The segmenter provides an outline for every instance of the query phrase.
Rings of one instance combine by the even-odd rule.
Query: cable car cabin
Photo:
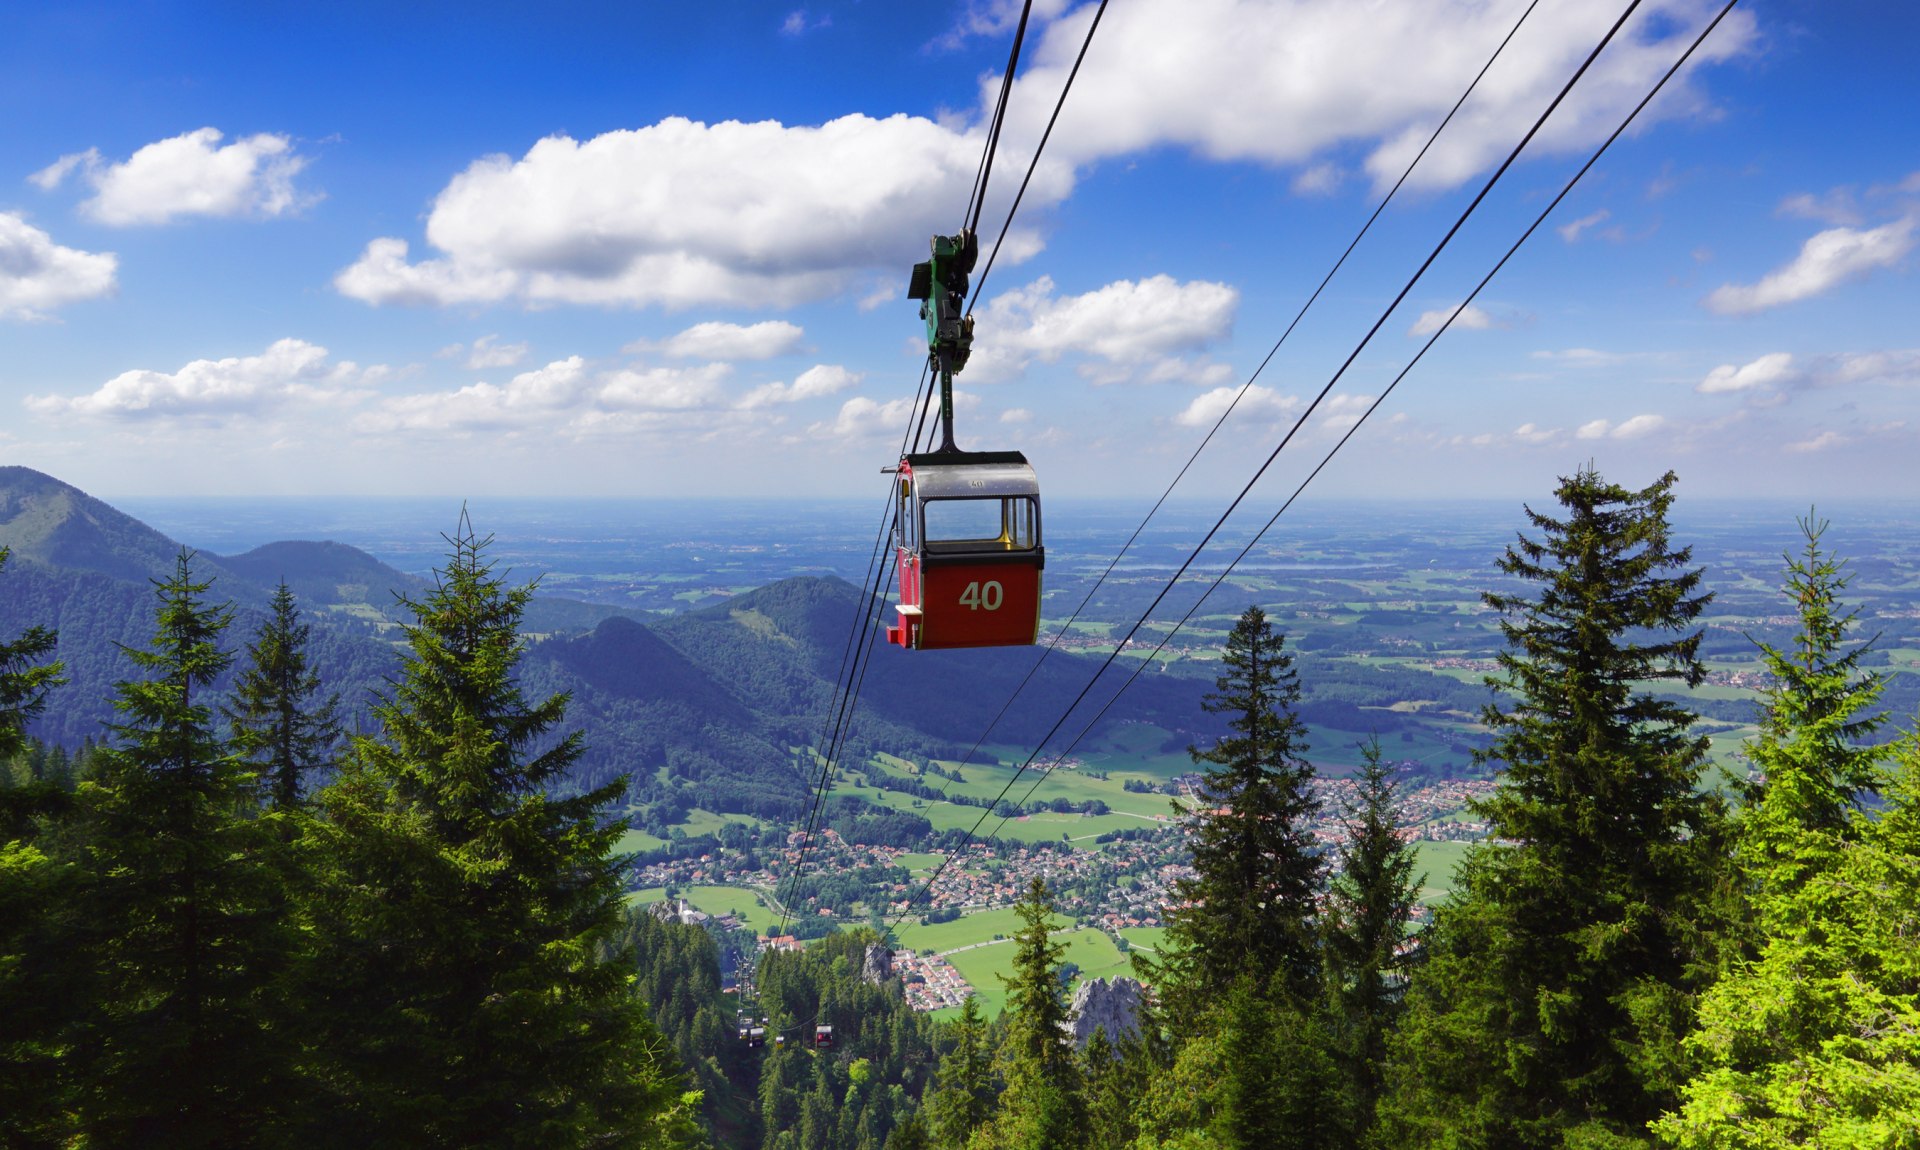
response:
[[[766,1031],[764,1027],[757,1026],[741,1027],[738,1034],[748,1048],[756,1048],[764,1046]]]
[[[833,1027],[825,1024],[816,1026],[814,1037],[814,1046],[819,1049],[828,1049],[834,1046]]]
[[[939,649],[1031,645],[1038,635],[1044,558],[1037,477],[1020,452],[942,452],[903,456],[896,474],[898,521],[896,544],[900,597],[898,625],[887,628],[888,641],[911,649]]]

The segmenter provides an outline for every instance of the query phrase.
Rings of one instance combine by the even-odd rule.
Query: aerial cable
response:
[[[974,291],[968,302],[966,312],[971,313],[973,305],[977,300],[1026,191],[1089,47],[1093,36],[1107,7],[1107,0],[1100,0],[1085,37],[1015,197],[1003,222],[986,264],[975,283]]]
[[[1066,621],[1054,634],[1040,655],[959,764],[965,766],[991,733],[1033,676],[1058,645],[1060,641],[1131,548],[1248,392],[1356,248],[1469,97],[1538,4],[1540,0],[1532,0],[1456,102],[1332,266],[1257,367],[1251,374],[1175,476],[1101,574]],[[1102,0],[1101,10],[1097,11],[1087,37],[1088,44],[1106,3]],[[1060,108],[1058,103],[1054,112],[1056,119]],[[1085,53],[1086,44],[1082,45],[1081,58]],[[1029,180],[1034,169],[1030,166],[1028,172]],[[1070,73],[1067,86],[1071,87],[1072,77]],[[1060,98],[1063,103],[1066,93],[1064,89]],[[991,256],[986,269],[991,270]],[[986,274],[983,270],[981,278],[983,284]],[[1049,134],[1053,125],[1051,120],[1048,127]],[[1045,147],[1045,135],[1040,146]],[[1018,208],[1018,196],[1013,207]],[[1007,216],[1010,224],[1013,212]],[[1002,237],[1007,230],[1003,224]],[[1022,194],[1026,185],[1023,180]]]
[[[979,218],[987,196],[993,159],[1004,122],[1005,114],[1032,6],[1032,0],[1026,0],[1023,6],[990,125],[981,165],[977,174],[975,187],[966,226],[969,231],[977,231]]]
[[[861,585],[868,589],[860,611],[854,617],[835,678],[835,688],[827,709],[835,717],[822,732],[822,768],[819,782],[810,788],[809,813],[795,870],[796,882],[805,862],[818,815],[831,784],[831,773],[839,741],[838,717],[846,714],[847,691],[858,694],[853,675],[848,668],[848,660],[856,649],[856,642],[863,630],[868,636],[870,653],[875,605],[884,594],[875,565],[895,522],[890,516],[894,495],[889,481],[887,499],[883,504],[880,528],[870,554],[869,564]],[[929,402],[933,393],[929,386],[930,366],[924,363],[915,396],[917,402],[924,389]],[[910,409],[901,447],[903,454],[914,433]],[[781,931],[783,935],[786,921],[785,902],[778,897],[780,884],[776,884],[775,895],[783,908]],[[893,575],[889,564],[884,569],[888,589]],[[853,656],[858,667],[859,656]]]
[[[1055,765],[1071,753],[1134,681],[1227,578],[1338,453],[1475,299],[1648,105],[1731,11],[1737,0],[1730,0],[1557,194],[1441,324],[1416,353],[1276,511],[1149,654],[1138,665],[1109,700],[1065,749],[1055,756]],[[1023,806],[1052,770],[1050,765],[1024,794],[1019,802]],[[988,837],[997,835],[1007,821],[1005,817]]]
[[[829,704],[829,712],[837,712],[823,762],[819,783],[813,788],[809,814],[794,872],[796,889],[829,787],[843,733],[850,733],[850,715],[871,659],[873,606],[883,593],[874,579],[874,586],[855,621],[836,676],[834,697]],[[969,204],[969,230],[976,229],[985,202],[992,165],[1033,2],[1026,0],[1019,20]],[[919,397],[930,373],[930,364],[923,367],[921,386],[916,386],[915,405],[921,406],[920,429],[924,428],[933,393],[928,386],[924,403]],[[858,672],[848,672],[847,657],[861,628],[868,632],[867,648],[853,660]],[[915,429],[910,405],[901,454],[911,442],[918,449],[919,432]],[[869,577],[889,528],[883,526],[869,562]],[[778,899],[779,887],[776,883],[776,900],[782,902],[782,934],[787,920],[786,901]],[[851,689],[843,693],[840,686],[846,676]],[[886,581],[890,588],[893,571],[887,570]],[[894,499],[890,482],[888,504]],[[889,518],[883,509],[883,525]]]
[[[846,739],[852,732],[852,718],[867,670],[870,666],[877,633],[871,626],[871,597],[867,614],[862,620],[867,632],[866,641],[856,658],[849,689],[841,698],[831,737],[823,755],[820,775],[792,875],[792,892],[796,895],[805,867],[806,856],[816,832],[826,799],[831,790],[833,773]],[[782,907],[781,933],[785,934],[787,900],[778,898],[781,883],[776,883],[775,894]],[[893,570],[890,564],[884,569],[885,591],[891,589]]]
[[[1642,0],[1631,0],[1624,11],[1499,166],[1282,439],[1121,640],[1011,778],[966,835],[969,840],[1052,739],[1133,637],[1243,502],[1278,457],[1456,235],[1639,6]],[[949,854],[921,886],[920,891],[928,890],[956,855]],[[908,900],[909,909],[917,894]]]
[[[875,605],[880,593],[875,567],[891,528],[890,516],[893,500],[892,485],[889,481],[887,498],[883,503],[880,527],[870,554],[868,567],[859,585],[868,589],[864,603],[853,619],[834,681],[834,690],[826,711],[831,716],[841,708],[844,690],[853,684],[848,667],[858,638],[863,630],[871,634]],[[808,819],[796,872],[803,868],[806,851],[811,841],[815,814],[820,809],[825,788],[830,788],[830,770],[834,752],[834,743],[829,733],[832,723],[831,719],[821,733],[825,758],[819,783],[810,787]],[[930,365],[923,364],[920,378],[916,386],[915,403],[919,402],[923,390],[931,400],[932,392],[929,387]],[[903,454],[914,433],[910,407],[901,447]],[[785,917],[783,910],[781,933],[784,933]],[[776,883],[775,895],[778,902],[779,887]]]

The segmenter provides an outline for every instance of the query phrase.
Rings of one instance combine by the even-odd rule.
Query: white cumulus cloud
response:
[[[1440,308],[1423,312],[1409,329],[1408,336],[1413,337],[1429,335],[1441,330],[1444,324],[1450,329],[1487,330],[1497,326],[1495,319],[1488,313],[1476,305],[1469,304],[1459,310],[1459,314],[1447,325],[1448,318],[1453,315],[1455,308]]]
[[[789,403],[835,394],[857,383],[862,376],[838,365],[817,365],[803,372],[790,384],[779,382],[768,383],[750,391],[738,404],[739,408],[748,409],[772,404]]]
[[[782,308],[852,288],[862,272],[884,267],[902,276],[934,232],[952,229],[950,189],[971,182],[983,137],[920,117],[894,115],[881,120],[854,113],[817,126],[788,126],[774,121],[703,123],[675,117],[641,129],[612,131],[583,141],[560,135],[538,141],[522,157],[490,156],[474,162],[439,192],[427,222],[426,239],[438,255],[410,263],[405,240],[378,238],[334,282],[342,293],[371,304],[495,301],[682,307],[700,304]],[[1043,169],[1028,195],[1036,207],[1065,197],[1071,173]]]
[[[575,356],[514,376],[504,387],[481,381],[453,390],[390,397],[356,420],[357,430],[385,434],[398,431],[436,432],[526,428],[572,406],[583,396],[588,378],[584,359]]]
[[[1702,394],[1747,394],[1764,403],[1780,402],[1785,392],[1809,388],[1834,388],[1865,384],[1904,386],[1920,385],[1920,349],[1891,349],[1867,352],[1849,352],[1800,357],[1785,352],[1769,353],[1743,365],[1727,364],[1716,367],[1695,387]]]
[[[694,325],[661,342],[637,341],[622,349],[630,353],[657,351],[674,357],[732,361],[769,359],[799,350],[805,332],[800,326],[786,321],[764,321],[747,326],[723,322],[705,322]]]
[[[486,335],[475,340],[466,357],[466,365],[469,369],[478,370],[516,366],[524,360],[530,349],[527,343],[500,344],[498,335]]]
[[[1623,421],[1610,432],[1611,438],[1622,439],[1639,438],[1652,433],[1666,425],[1666,418],[1656,414],[1640,414]]]
[[[48,395],[30,396],[27,407],[44,415],[66,415],[127,420],[190,416],[255,415],[291,404],[348,404],[364,397],[363,386],[386,373],[382,368],[363,370],[350,361],[332,361],[326,348],[296,338],[278,340],[259,355],[195,360],[173,372],[130,370],[112,378],[92,393],[71,397]]]
[[[116,285],[117,257],[110,253],[93,253],[56,244],[49,234],[27,223],[19,213],[0,212],[0,318],[31,320],[45,318],[48,311],[66,304],[112,294]]]
[[[1798,381],[1801,377],[1794,364],[1793,356],[1789,353],[1770,353],[1743,365],[1722,364],[1712,370],[1695,389],[1702,394],[1716,394],[1760,390],[1771,390]]]
[[[1785,449],[1799,453],[1811,453],[1846,445],[1853,441],[1850,438],[1835,431],[1827,430],[1800,441],[1787,444]]]
[[[608,374],[597,395],[601,406],[613,409],[673,411],[715,406],[724,400],[721,384],[731,373],[731,366],[722,362],[688,368],[658,367],[621,369]]]
[[[1225,366],[1182,355],[1218,343],[1230,334],[1240,295],[1229,285],[1206,281],[1181,282],[1163,274],[1137,280],[1120,280],[1078,295],[1057,295],[1050,276],[997,296],[976,313],[976,350],[967,370],[969,378],[988,383],[1016,375],[1034,361],[1053,362],[1068,354],[1096,357],[1106,364],[1086,372],[1094,383],[1131,379],[1150,382],[1177,380],[1217,384]]]
[[[318,198],[295,188],[294,179],[309,162],[295,152],[289,136],[261,132],[221,146],[222,132],[206,127],[143,146],[123,162],[104,162],[97,149],[65,156],[29,179],[50,191],[77,170],[95,193],[81,204],[81,211],[98,222],[112,226],[162,224],[184,216],[232,217],[237,216],[275,217],[295,213]]]
[[[1577,438],[1587,440],[1606,438],[1623,439],[1640,438],[1657,431],[1668,423],[1664,417],[1656,414],[1642,414],[1634,416],[1615,424],[1606,419],[1596,419],[1581,425],[1575,432]]]
[[[1572,221],[1555,229],[1567,243],[1577,242],[1580,236],[1589,229],[1607,221],[1612,214],[1606,209],[1600,209],[1588,215]]]
[[[833,420],[816,422],[807,429],[810,437],[849,440],[869,439],[882,436],[897,439],[919,411],[911,397],[901,397],[881,403],[865,396],[856,396],[846,400]],[[980,402],[979,395],[958,388],[954,393],[955,412],[968,412],[978,409]]]
[[[1134,0],[1107,10],[1049,147],[1080,163],[1172,144],[1211,158],[1310,168],[1335,150],[1357,146],[1365,152],[1364,169],[1381,186],[1394,181],[1521,13],[1523,0],[1440,0],[1391,4],[1330,0]],[[1484,171],[1502,156],[1602,36],[1615,14],[1594,4],[1543,5],[1534,12],[1466,107],[1415,171],[1415,186],[1448,188]],[[1606,136],[1712,15],[1703,0],[1655,0],[1644,5],[1544,129],[1536,146],[1550,152],[1585,150]],[[1007,139],[1016,151],[1037,138],[1085,36],[1095,5],[1083,4],[1048,24],[1010,100]],[[1739,9],[1728,17],[1648,114],[1654,121],[1710,114],[1711,105],[1695,83],[1704,65],[1745,53],[1758,40],[1755,17]],[[982,80],[982,103],[997,89],[997,75]]]
[[[1909,216],[1869,231],[1839,226],[1816,234],[1805,242],[1796,258],[1751,285],[1726,284],[1708,295],[1704,305],[1719,314],[1747,314],[1810,298],[1876,270],[1898,264],[1913,248],[1915,227],[1920,217]]]
[[[1246,418],[1277,418],[1297,413],[1303,404],[1297,396],[1283,396],[1271,389],[1258,385],[1251,385],[1236,406],[1234,400],[1240,389],[1235,387],[1218,387],[1194,398],[1173,420],[1182,426],[1212,426],[1230,408]]]
[[[535,143],[521,156],[484,156],[453,177],[435,198],[419,252],[400,236],[376,237],[334,281],[340,292],[370,304],[503,302],[682,307],[710,304],[771,309],[870,288],[876,273],[901,276],[931,233],[952,230],[950,189],[970,184],[1001,77],[982,75],[975,107],[942,117],[848,115],[817,125],[666,120],[583,140],[558,135]],[[1392,180],[1516,18],[1521,0],[1444,0],[1386,5],[1337,0],[1136,0],[1109,11],[1032,186],[1000,262],[1016,262],[1039,250],[1043,234],[1029,221],[1070,194],[1078,172],[1101,161],[1171,146],[1206,158],[1292,167],[1296,192],[1316,195],[1335,185],[1356,149],[1376,182]],[[1610,16],[1587,4],[1543,5],[1414,178],[1421,187],[1450,187],[1489,168],[1602,34]],[[1538,138],[1536,150],[1569,152],[1598,142],[1707,18],[1704,0],[1650,0]],[[1092,17],[1094,5],[1042,0],[996,162],[1017,173],[1032,153]],[[1696,81],[1707,65],[1746,52],[1757,36],[1753,16],[1737,10],[1699,53],[1692,68],[1649,111],[1648,122],[1712,112]],[[1004,29],[1018,5],[985,0],[967,6],[950,42]],[[1018,181],[997,180],[984,218],[998,220]],[[805,10],[782,26],[792,33],[818,24]]]

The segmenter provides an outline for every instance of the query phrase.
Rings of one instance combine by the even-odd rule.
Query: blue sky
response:
[[[896,447],[922,359],[906,275],[933,231],[958,228],[1018,6],[1000,1],[904,4],[15,4],[0,70],[0,460],[39,468],[102,495],[866,495]],[[1327,496],[1537,496],[1587,459],[1627,483],[1678,470],[1684,494],[1812,500],[1920,495],[1919,81],[1909,62],[1920,11],[1908,5],[1749,0],[1361,430],[1313,489]],[[975,361],[960,378],[963,446],[1026,449],[1053,493],[1136,497],[1157,493],[1262,358],[1389,184],[1525,7],[1516,0],[1114,0],[978,309]],[[1618,11],[1590,0],[1542,0],[1483,85],[1236,412],[1182,491],[1203,496],[1235,489],[1337,367]],[[1261,490],[1280,499],[1418,349],[1428,313],[1446,314],[1718,6],[1695,0],[1651,0],[1347,373]],[[1094,6],[1039,0],[983,227],[990,242]]]

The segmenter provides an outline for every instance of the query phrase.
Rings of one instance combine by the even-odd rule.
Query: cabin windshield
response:
[[[927,550],[937,552],[1032,550],[1038,543],[1038,521],[1036,501],[1028,496],[931,499],[924,503],[924,537]]]

